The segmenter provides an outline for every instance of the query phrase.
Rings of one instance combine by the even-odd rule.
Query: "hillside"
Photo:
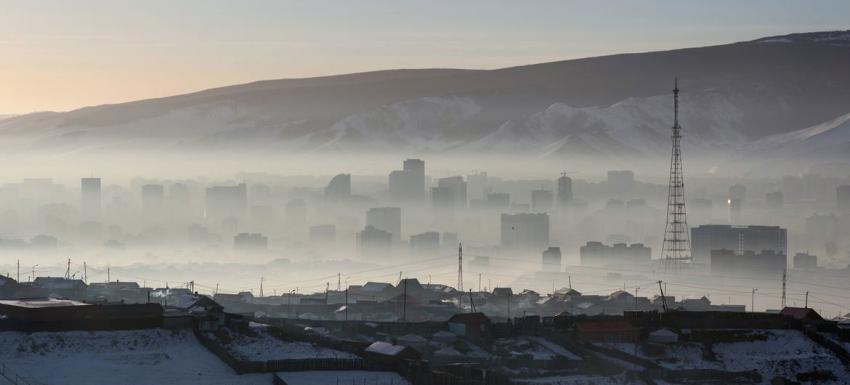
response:
[[[625,157],[665,155],[672,116],[671,88],[674,75],[680,78],[685,148],[692,154],[715,156],[748,148],[751,142],[773,143],[764,139],[822,124],[850,112],[850,31],[768,37],[748,42],[668,51],[617,55],[547,63],[493,70],[462,70],[444,69],[398,70],[301,79],[263,81],[156,99],[84,108],[67,112],[41,112],[0,120],[0,148],[7,152],[96,153],[115,151],[249,151],[261,153],[304,153],[381,151],[407,154],[430,153],[467,153],[495,151],[539,157],[612,156]],[[845,160],[847,153],[822,154]]]

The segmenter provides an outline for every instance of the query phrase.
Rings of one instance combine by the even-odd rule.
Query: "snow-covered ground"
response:
[[[610,376],[582,375],[569,375],[565,376],[556,376],[527,379],[517,379],[516,382],[537,385],[624,385],[641,385],[645,383],[635,379],[628,378],[624,375]]]
[[[555,354],[567,359],[572,360],[582,360],[580,357],[561,346],[553,342],[544,339],[540,337],[528,337],[528,339],[542,346]]]
[[[315,385],[324,384],[333,385],[338,384],[342,385],[347,384],[392,385],[407,385],[410,383],[396,373],[392,372],[352,371],[304,371],[300,372],[282,372],[277,375],[290,385]]]
[[[713,344],[712,350],[717,360],[706,360],[703,350],[703,345],[695,343],[678,343],[665,346],[663,352],[657,355],[651,355],[630,343],[603,343],[599,345],[619,350],[654,362],[669,369],[713,369],[734,372],[756,370],[761,374],[763,383],[768,383],[775,377],[782,377],[795,380],[797,374],[818,371],[829,371],[836,377],[834,384],[845,384],[850,378],[850,373],[830,351],[823,348],[798,331],[792,330],[759,330],[752,333],[765,337],[763,340]]]
[[[792,379],[799,373],[823,370],[832,372],[837,380],[833,384],[846,384],[850,377],[850,373],[832,353],[816,344],[800,332],[793,330],[771,330],[759,332],[768,337],[763,341],[758,341],[714,344],[713,349],[724,370],[733,371],[756,370],[762,375],[764,383],[768,383],[773,377],[780,376]]]
[[[231,333],[233,340],[224,346],[240,359],[252,361],[259,361],[293,359],[326,358],[336,358],[351,359],[358,358],[356,355],[341,351],[322,347],[308,342],[293,342],[283,341],[267,333],[265,328],[253,328],[256,336]]]
[[[663,353],[656,355],[651,355],[646,352],[638,345],[637,347],[632,343],[600,343],[598,345],[614,349],[652,361],[663,367],[670,369],[714,369],[723,370],[722,365],[716,361],[706,361],[703,357],[703,348],[701,344],[693,343],[678,343],[665,346]]]
[[[271,384],[271,374],[239,375],[201,345],[190,331],[173,331],[157,329],[135,331],[61,332],[39,332],[30,334],[18,332],[0,332],[0,361],[33,385],[112,385],[121,384],[144,385],[179,384],[184,385],[240,385]]]

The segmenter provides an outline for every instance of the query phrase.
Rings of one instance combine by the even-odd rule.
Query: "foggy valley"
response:
[[[803,32],[798,25],[785,34],[724,33],[740,39],[730,43],[678,45],[668,42],[650,50],[627,38],[617,52],[559,61],[516,62],[504,67],[405,66],[366,60],[356,65],[391,69],[338,71],[339,75],[269,78],[263,72],[252,82],[222,86],[218,80],[189,93],[164,93],[157,98],[125,97],[79,108],[30,111],[42,86],[0,100],[0,316],[0,384],[475,384],[674,384],[679,383],[842,384],[850,379],[850,30]],[[283,50],[295,64],[308,43],[212,41],[184,53],[168,53],[195,66],[198,53],[212,45],[247,64],[277,55],[253,49]],[[187,26],[165,28],[174,41],[129,40],[137,50],[186,48],[183,32],[222,16],[205,14],[211,5]],[[468,46],[446,57],[465,64],[482,53]],[[89,36],[86,30],[74,39],[118,47],[126,41]],[[0,42],[12,55],[31,55],[18,44],[0,32]],[[58,85],[50,92],[86,95],[85,86],[75,90]],[[345,34],[328,25],[315,39]],[[318,54],[315,65],[343,62],[350,56],[330,60]],[[250,36],[257,32],[234,20],[233,28]],[[253,67],[242,68],[221,56],[243,78]],[[33,47],[55,38],[34,34]],[[301,5],[286,11],[314,12],[313,5]],[[349,9],[357,26],[364,9]],[[401,21],[378,12],[375,20]],[[115,75],[103,64],[105,82]],[[414,55],[396,46],[397,56]],[[525,47],[513,39],[504,46]]]

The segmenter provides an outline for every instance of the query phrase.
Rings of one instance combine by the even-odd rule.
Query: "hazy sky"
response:
[[[380,69],[436,67],[493,68],[580,57],[724,43],[786,33],[850,28],[850,1],[566,1],[426,0],[255,1],[175,0],[151,1],[66,1],[0,0],[0,114],[48,110],[66,110],[84,106],[161,96],[262,79],[300,77]]]

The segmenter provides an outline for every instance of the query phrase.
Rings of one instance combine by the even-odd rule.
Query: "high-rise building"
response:
[[[554,199],[553,192],[549,190],[544,189],[532,190],[532,211],[537,212],[547,212],[551,210],[553,205]]]
[[[164,186],[160,184],[149,184],[141,186],[141,190],[142,206],[143,210],[160,210],[163,206],[165,197],[164,194]]]
[[[425,195],[425,183],[424,162],[419,159],[408,159],[403,162],[403,170],[395,170],[390,173],[388,179],[388,191],[390,199],[396,202],[423,202]]]
[[[258,251],[267,250],[268,246],[268,238],[262,234],[256,233],[240,233],[234,236],[234,249],[241,251]]]
[[[339,174],[334,176],[324,190],[324,198],[330,201],[343,201],[349,198],[351,194],[351,174]]]
[[[757,253],[767,250],[778,254],[787,255],[787,230],[777,226],[743,226],[721,225],[702,225],[691,229],[693,259],[695,263],[711,264],[711,251],[723,249],[730,250],[742,255],[746,251],[751,251]]]
[[[562,264],[562,258],[561,251],[559,247],[550,247],[542,252],[542,267],[544,271],[560,272]]]
[[[100,217],[102,201],[101,190],[101,178],[81,178],[81,215],[84,220],[89,221],[98,221]]]
[[[437,232],[426,232],[410,236],[410,247],[411,255],[419,257],[436,256],[440,254],[440,234]]]
[[[837,204],[840,209],[850,211],[850,185],[839,185],[836,190],[837,200]]]
[[[550,226],[548,214],[542,213],[536,213],[504,214],[501,214],[501,246],[506,249],[529,250],[541,250],[549,247],[549,228]]]
[[[397,207],[382,207],[378,208],[370,208],[366,214],[366,224],[380,230],[383,230],[391,233],[394,241],[399,241],[401,236],[401,209]]]
[[[573,198],[572,183],[572,179],[563,174],[557,181],[558,186],[557,199],[559,206],[566,207],[571,202]]]
[[[765,199],[766,204],[768,208],[774,209],[778,209],[783,207],[784,203],[784,197],[782,191],[771,192],[766,194]]]
[[[212,218],[238,217],[246,213],[247,207],[247,187],[245,182],[234,186],[211,186],[206,189],[205,206],[206,216]]]
[[[431,188],[431,197],[434,208],[449,209],[465,207],[467,203],[467,185],[462,176],[453,176],[439,179],[437,187]]]
[[[487,196],[487,207],[491,209],[496,209],[505,210],[509,209],[510,205],[510,193],[488,193]]]
[[[424,200],[425,194],[425,162],[419,159],[406,159],[403,163],[403,170],[410,175],[410,191],[412,199],[420,200]]]
[[[811,255],[807,253],[796,253],[793,259],[793,268],[798,269],[809,270],[817,268],[817,258],[815,255]]]
[[[590,266],[621,265],[646,264],[651,262],[651,248],[639,243],[628,245],[625,243],[616,243],[611,246],[606,245],[600,242],[590,241],[580,248],[581,265]]]
[[[751,250],[746,250],[742,253],[739,253],[734,250],[726,249],[716,249],[711,251],[710,255],[711,261],[711,272],[727,275],[762,275],[776,277],[780,275],[787,267],[787,257],[784,253],[780,253],[773,250],[764,250],[760,252],[755,252]]]
[[[392,245],[392,233],[372,227],[367,225],[364,229],[357,234],[357,244],[360,257],[364,260],[387,260],[391,257]]]
[[[485,198],[488,181],[488,176],[486,172],[479,172],[479,173],[467,175],[468,198],[473,199],[481,199]]]

